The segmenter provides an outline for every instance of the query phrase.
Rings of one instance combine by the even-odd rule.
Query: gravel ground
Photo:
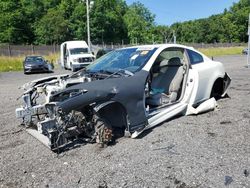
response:
[[[165,123],[148,132],[138,139],[121,138],[115,145],[100,150],[95,144],[88,144],[63,153],[59,155],[52,152],[37,140],[24,131],[15,117],[15,108],[19,106],[21,102],[15,99],[23,92],[17,88],[29,80],[46,76],[47,74],[25,75],[21,72],[0,73],[0,156],[0,186],[5,187],[97,187],[101,188],[112,187],[174,187],[178,188],[215,187],[250,187],[250,104],[250,70],[244,67],[246,60],[246,56],[227,56],[215,58],[223,63],[232,79],[232,83],[228,91],[230,98],[222,99],[218,101],[219,106],[218,110],[196,116],[181,117]],[[56,70],[55,75],[66,71]]]

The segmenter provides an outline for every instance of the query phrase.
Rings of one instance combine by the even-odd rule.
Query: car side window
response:
[[[175,57],[180,57],[178,58],[183,59],[184,55],[183,54],[183,50],[179,49],[171,48],[173,49],[169,48],[171,49],[167,49],[161,52],[162,53],[158,56],[166,60],[168,60]]]
[[[184,58],[184,51],[183,49],[175,48],[170,48],[166,49],[160,53],[160,54],[155,61],[155,62],[153,66],[154,69],[156,66],[159,68],[163,67],[167,65],[168,65],[169,60],[175,58],[180,58],[178,59],[183,60]]]
[[[187,50],[190,60],[191,65],[192,64],[196,64],[201,63],[204,61],[202,56],[199,54],[191,50]]]

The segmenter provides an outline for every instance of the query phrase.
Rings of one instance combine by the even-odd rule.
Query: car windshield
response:
[[[37,57],[35,56],[33,57],[26,57],[25,62],[34,63],[39,63],[44,61],[45,60],[41,57]]]
[[[98,59],[92,64],[86,67],[86,71],[89,72],[94,72],[92,73],[106,71],[113,73],[120,70],[126,70],[133,73],[142,69],[142,68],[145,64],[150,58],[153,54],[155,52],[156,48],[150,47],[141,47],[137,48],[133,48],[121,49],[113,51],[105,55]]]
[[[70,48],[70,53],[71,55],[84,54],[88,53],[88,48],[72,48],[71,50]]]

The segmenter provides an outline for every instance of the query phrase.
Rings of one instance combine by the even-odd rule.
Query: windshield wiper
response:
[[[110,71],[108,71],[106,72],[113,73],[106,78],[106,79],[111,77],[111,76],[119,74],[119,75],[123,76],[124,75],[132,76],[135,74],[133,73],[132,72],[125,69],[120,69],[114,72]]]

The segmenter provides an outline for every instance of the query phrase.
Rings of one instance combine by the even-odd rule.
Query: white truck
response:
[[[95,57],[91,52],[89,47],[85,41],[67,41],[63,43],[62,43],[60,47],[60,58],[61,66],[65,69],[69,69],[74,72],[77,70],[82,68],[90,64],[94,61]]]

